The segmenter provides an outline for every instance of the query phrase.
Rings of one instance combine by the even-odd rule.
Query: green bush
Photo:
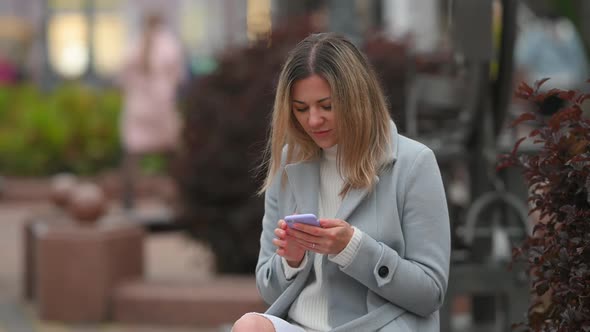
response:
[[[118,130],[118,120],[121,107],[121,96],[117,91],[106,89],[94,89],[78,84],[71,83],[59,87],[50,92],[46,93],[31,85],[0,87],[0,174],[6,175],[29,176],[47,175],[66,171],[84,175],[91,175],[105,168],[111,168],[117,164],[120,154]]]

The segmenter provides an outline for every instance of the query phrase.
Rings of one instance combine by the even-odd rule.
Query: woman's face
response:
[[[332,109],[331,96],[331,90],[330,86],[326,80],[315,74],[299,81],[296,81],[292,87],[292,111],[301,126],[320,148],[330,148],[338,143],[338,135],[336,127],[336,117]]]

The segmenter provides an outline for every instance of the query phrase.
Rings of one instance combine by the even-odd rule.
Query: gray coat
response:
[[[335,331],[383,331],[440,332],[438,311],[443,302],[448,280],[450,253],[450,228],[446,200],[439,169],[433,152],[422,144],[398,134],[396,128],[392,125],[393,148],[387,161],[387,167],[378,175],[376,187],[372,190],[352,190],[345,196],[336,216],[355,226],[364,232],[358,253],[347,267],[340,267],[324,257],[322,268],[325,287],[328,287],[328,321]],[[256,270],[257,285],[262,298],[271,305],[266,313],[285,318],[291,305],[303,288],[313,280],[313,252],[307,264],[293,279],[286,280],[281,261],[272,242],[278,219],[293,213],[318,213],[319,161],[313,161],[285,165],[287,179],[282,187],[279,173],[266,193],[260,254]]]

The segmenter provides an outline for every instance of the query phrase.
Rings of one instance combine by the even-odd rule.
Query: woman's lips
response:
[[[326,136],[332,131],[330,130],[324,130],[322,131],[316,131],[312,132],[312,135],[316,137],[321,138]]]

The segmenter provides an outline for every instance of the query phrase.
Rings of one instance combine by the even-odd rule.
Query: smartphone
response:
[[[300,223],[315,226],[321,227],[319,222],[317,218],[314,214],[298,214],[296,215],[290,215],[285,217],[284,219],[289,227],[291,227],[295,223]]]

